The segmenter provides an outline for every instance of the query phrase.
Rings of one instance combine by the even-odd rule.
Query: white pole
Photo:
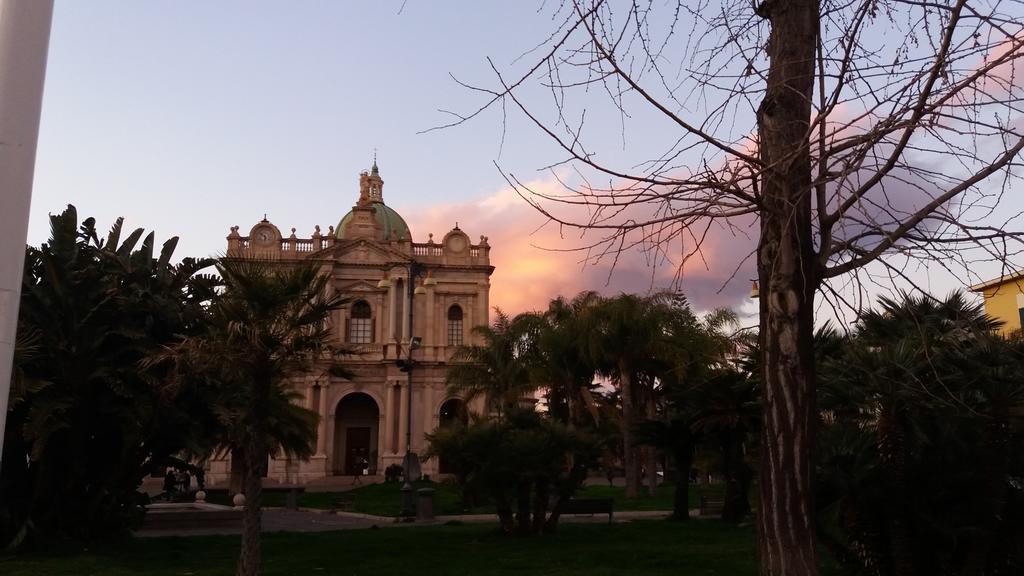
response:
[[[0,0],[0,452],[2,448],[8,407],[21,285],[45,72],[54,0]]]

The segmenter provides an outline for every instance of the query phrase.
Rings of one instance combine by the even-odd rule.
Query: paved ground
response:
[[[309,481],[305,485],[305,491],[310,492],[340,492],[358,488],[364,485],[384,482],[384,476],[364,476],[357,479],[351,476],[332,476]],[[596,475],[585,478],[584,485],[591,485],[608,486],[609,482],[605,476]],[[619,476],[613,479],[612,486],[625,486],[625,479]],[[646,478],[641,486],[646,487]],[[657,483],[661,484],[663,480],[659,478]]]
[[[391,518],[378,518],[355,514],[327,514],[303,510],[267,509],[263,511],[263,532],[314,532],[366,528],[392,523]],[[240,527],[232,528],[223,527],[215,528],[198,528],[162,530],[143,529],[135,532],[135,536],[144,537],[188,536],[223,534],[240,534]]]
[[[377,527],[393,527],[435,525],[449,522],[478,523],[498,522],[494,514],[438,516],[433,522],[399,522],[394,518],[347,512],[333,512],[311,509],[290,510],[281,508],[264,509],[263,518],[263,532],[314,532]],[[359,484],[353,484],[353,477],[331,477],[311,482],[305,486],[308,492],[340,492],[371,483],[383,481],[383,477],[364,477]],[[189,529],[157,530],[147,529],[136,531],[136,535],[142,537],[190,536],[196,535],[239,534],[241,528],[191,528]],[[616,522],[666,517],[671,513],[667,511],[616,511],[613,516]],[[607,522],[607,515],[582,515],[578,516],[562,516],[562,522]],[[607,485],[607,479],[600,477],[591,477],[585,483],[589,485]],[[614,483],[622,486],[623,480],[616,477]],[[162,489],[154,484],[153,489],[158,494]],[[691,516],[695,516],[698,510],[691,510]]]
[[[345,512],[332,513],[308,509],[292,510],[273,508],[263,511],[263,532],[318,532],[351,529],[364,529],[374,527],[402,527],[444,524],[450,522],[475,523],[497,523],[497,518],[494,514],[474,515],[440,516],[431,522],[398,522],[395,518]],[[139,530],[134,534],[139,537],[193,536],[221,534],[240,534],[240,528],[191,528],[170,530]],[[671,513],[662,511],[623,511],[614,513],[615,522],[621,522],[642,519],[666,518]],[[562,522],[607,522],[607,515],[572,515],[560,517]],[[698,511],[692,510],[692,516]]]
[[[370,484],[383,483],[384,477],[380,475],[374,476],[364,476],[357,479],[351,476],[332,476],[310,481],[305,484],[305,491],[310,492],[342,492]],[[143,482],[141,489],[152,497],[163,493],[162,478],[151,478],[147,477]],[[585,480],[584,485],[599,485],[604,486],[609,484],[605,476],[590,476]],[[624,486],[625,482],[623,477],[615,477],[612,484],[616,486]],[[274,486],[271,482],[266,486]],[[222,484],[216,488],[224,488]]]

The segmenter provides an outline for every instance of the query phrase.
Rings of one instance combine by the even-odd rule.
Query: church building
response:
[[[437,241],[431,233],[424,242],[415,242],[406,221],[383,201],[383,182],[375,161],[371,171],[360,173],[358,201],[325,235],[317,225],[310,238],[297,238],[295,227],[287,237],[266,217],[243,235],[233,226],[227,239],[227,257],[255,258],[285,264],[298,261],[314,262],[331,277],[333,289],[351,301],[332,318],[337,340],[356,352],[343,362],[355,376],[347,381],[322,372],[299,376],[292,384],[301,394],[305,406],[321,415],[314,454],[307,462],[277,456],[268,462],[267,475],[270,481],[305,484],[334,476],[379,475],[391,464],[402,465],[411,439],[411,451],[422,455],[426,448],[425,435],[450,422],[466,419],[467,407],[462,399],[446,390],[446,364],[459,344],[472,344],[472,327],[489,323],[490,248],[484,235],[475,244],[457,224]],[[212,485],[226,482],[231,468],[228,458],[211,461],[207,479]],[[422,463],[422,473],[434,475],[445,472],[436,459]]]

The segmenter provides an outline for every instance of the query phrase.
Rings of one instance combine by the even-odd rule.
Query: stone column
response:
[[[407,449],[405,438],[407,434],[408,410],[408,400],[409,388],[406,382],[401,382],[400,387],[399,414],[399,436],[398,441],[399,453],[405,453]]]
[[[433,431],[433,416],[434,412],[433,407],[433,384],[425,381],[422,387],[423,404],[421,412],[420,426],[418,432],[414,434],[414,444],[417,448],[417,452],[421,452],[426,449],[425,442],[425,434]]]
[[[412,278],[406,278],[406,284],[401,292],[398,296],[403,301],[401,324],[402,328],[401,333],[403,342],[408,342],[411,336],[410,332],[409,317],[409,311],[412,310],[415,314],[415,296],[410,300],[408,297],[408,287],[412,282]]]
[[[473,333],[472,328],[482,324],[478,319],[480,315],[479,308],[479,301],[478,294],[465,299],[462,304],[463,312],[463,343],[466,345],[476,344],[473,338]]]
[[[374,338],[374,343],[386,343],[385,320],[384,295],[379,293],[375,297],[375,304],[374,323],[375,327]]]
[[[382,445],[383,447],[382,453],[386,452],[390,454],[394,454],[397,447],[394,437],[394,420],[396,416],[395,410],[393,385],[390,381],[386,381],[384,388],[384,400],[385,404],[384,413],[384,424],[380,434],[385,440]]]
[[[433,353],[433,348],[437,343],[437,335],[438,331],[435,319],[437,315],[435,293],[435,285],[429,285],[425,287],[427,291],[426,298],[424,328],[421,332],[424,337],[424,346]]]
[[[388,343],[392,342],[395,338],[394,328],[396,324],[396,320],[395,315],[397,308],[396,291],[397,293],[397,281],[392,279],[388,294],[387,326],[385,342]]]
[[[377,475],[382,475],[385,467],[383,464],[385,455],[388,449],[386,431],[387,425],[388,411],[380,411],[378,419],[376,441],[376,447],[370,450],[376,450],[377,455],[376,460],[373,465]],[[382,389],[387,393],[387,384]],[[387,400],[386,395],[384,400],[386,405]]]
[[[326,439],[328,426],[327,401],[327,396],[328,386],[320,386],[319,405],[316,410],[320,416],[320,421],[318,426],[316,452],[316,456],[321,457],[325,457]]]
[[[481,288],[482,305],[483,315],[483,324],[489,325],[489,314],[490,310],[489,301],[489,290],[490,284],[489,279],[485,279],[482,283]]]

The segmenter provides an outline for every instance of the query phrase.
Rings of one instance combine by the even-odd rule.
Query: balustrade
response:
[[[316,238],[281,238],[279,245],[280,252],[284,254],[301,255],[310,254],[329,247],[335,244],[334,237],[327,236]],[[411,247],[412,255],[416,257],[430,259],[443,257],[445,253],[444,246],[430,242],[421,244],[413,243]],[[257,248],[257,244],[248,237],[237,236],[237,249],[248,250]],[[471,245],[468,250],[469,257],[474,260],[486,257],[486,252],[482,250],[481,245]]]
[[[443,249],[441,246],[432,244],[413,244],[413,255],[418,256],[443,256]]]
[[[412,255],[415,257],[428,258],[443,257],[445,253],[443,245],[431,243],[416,244],[415,242],[412,246]],[[469,248],[469,257],[475,260],[485,256],[485,252],[481,250],[481,245],[471,245]]]

